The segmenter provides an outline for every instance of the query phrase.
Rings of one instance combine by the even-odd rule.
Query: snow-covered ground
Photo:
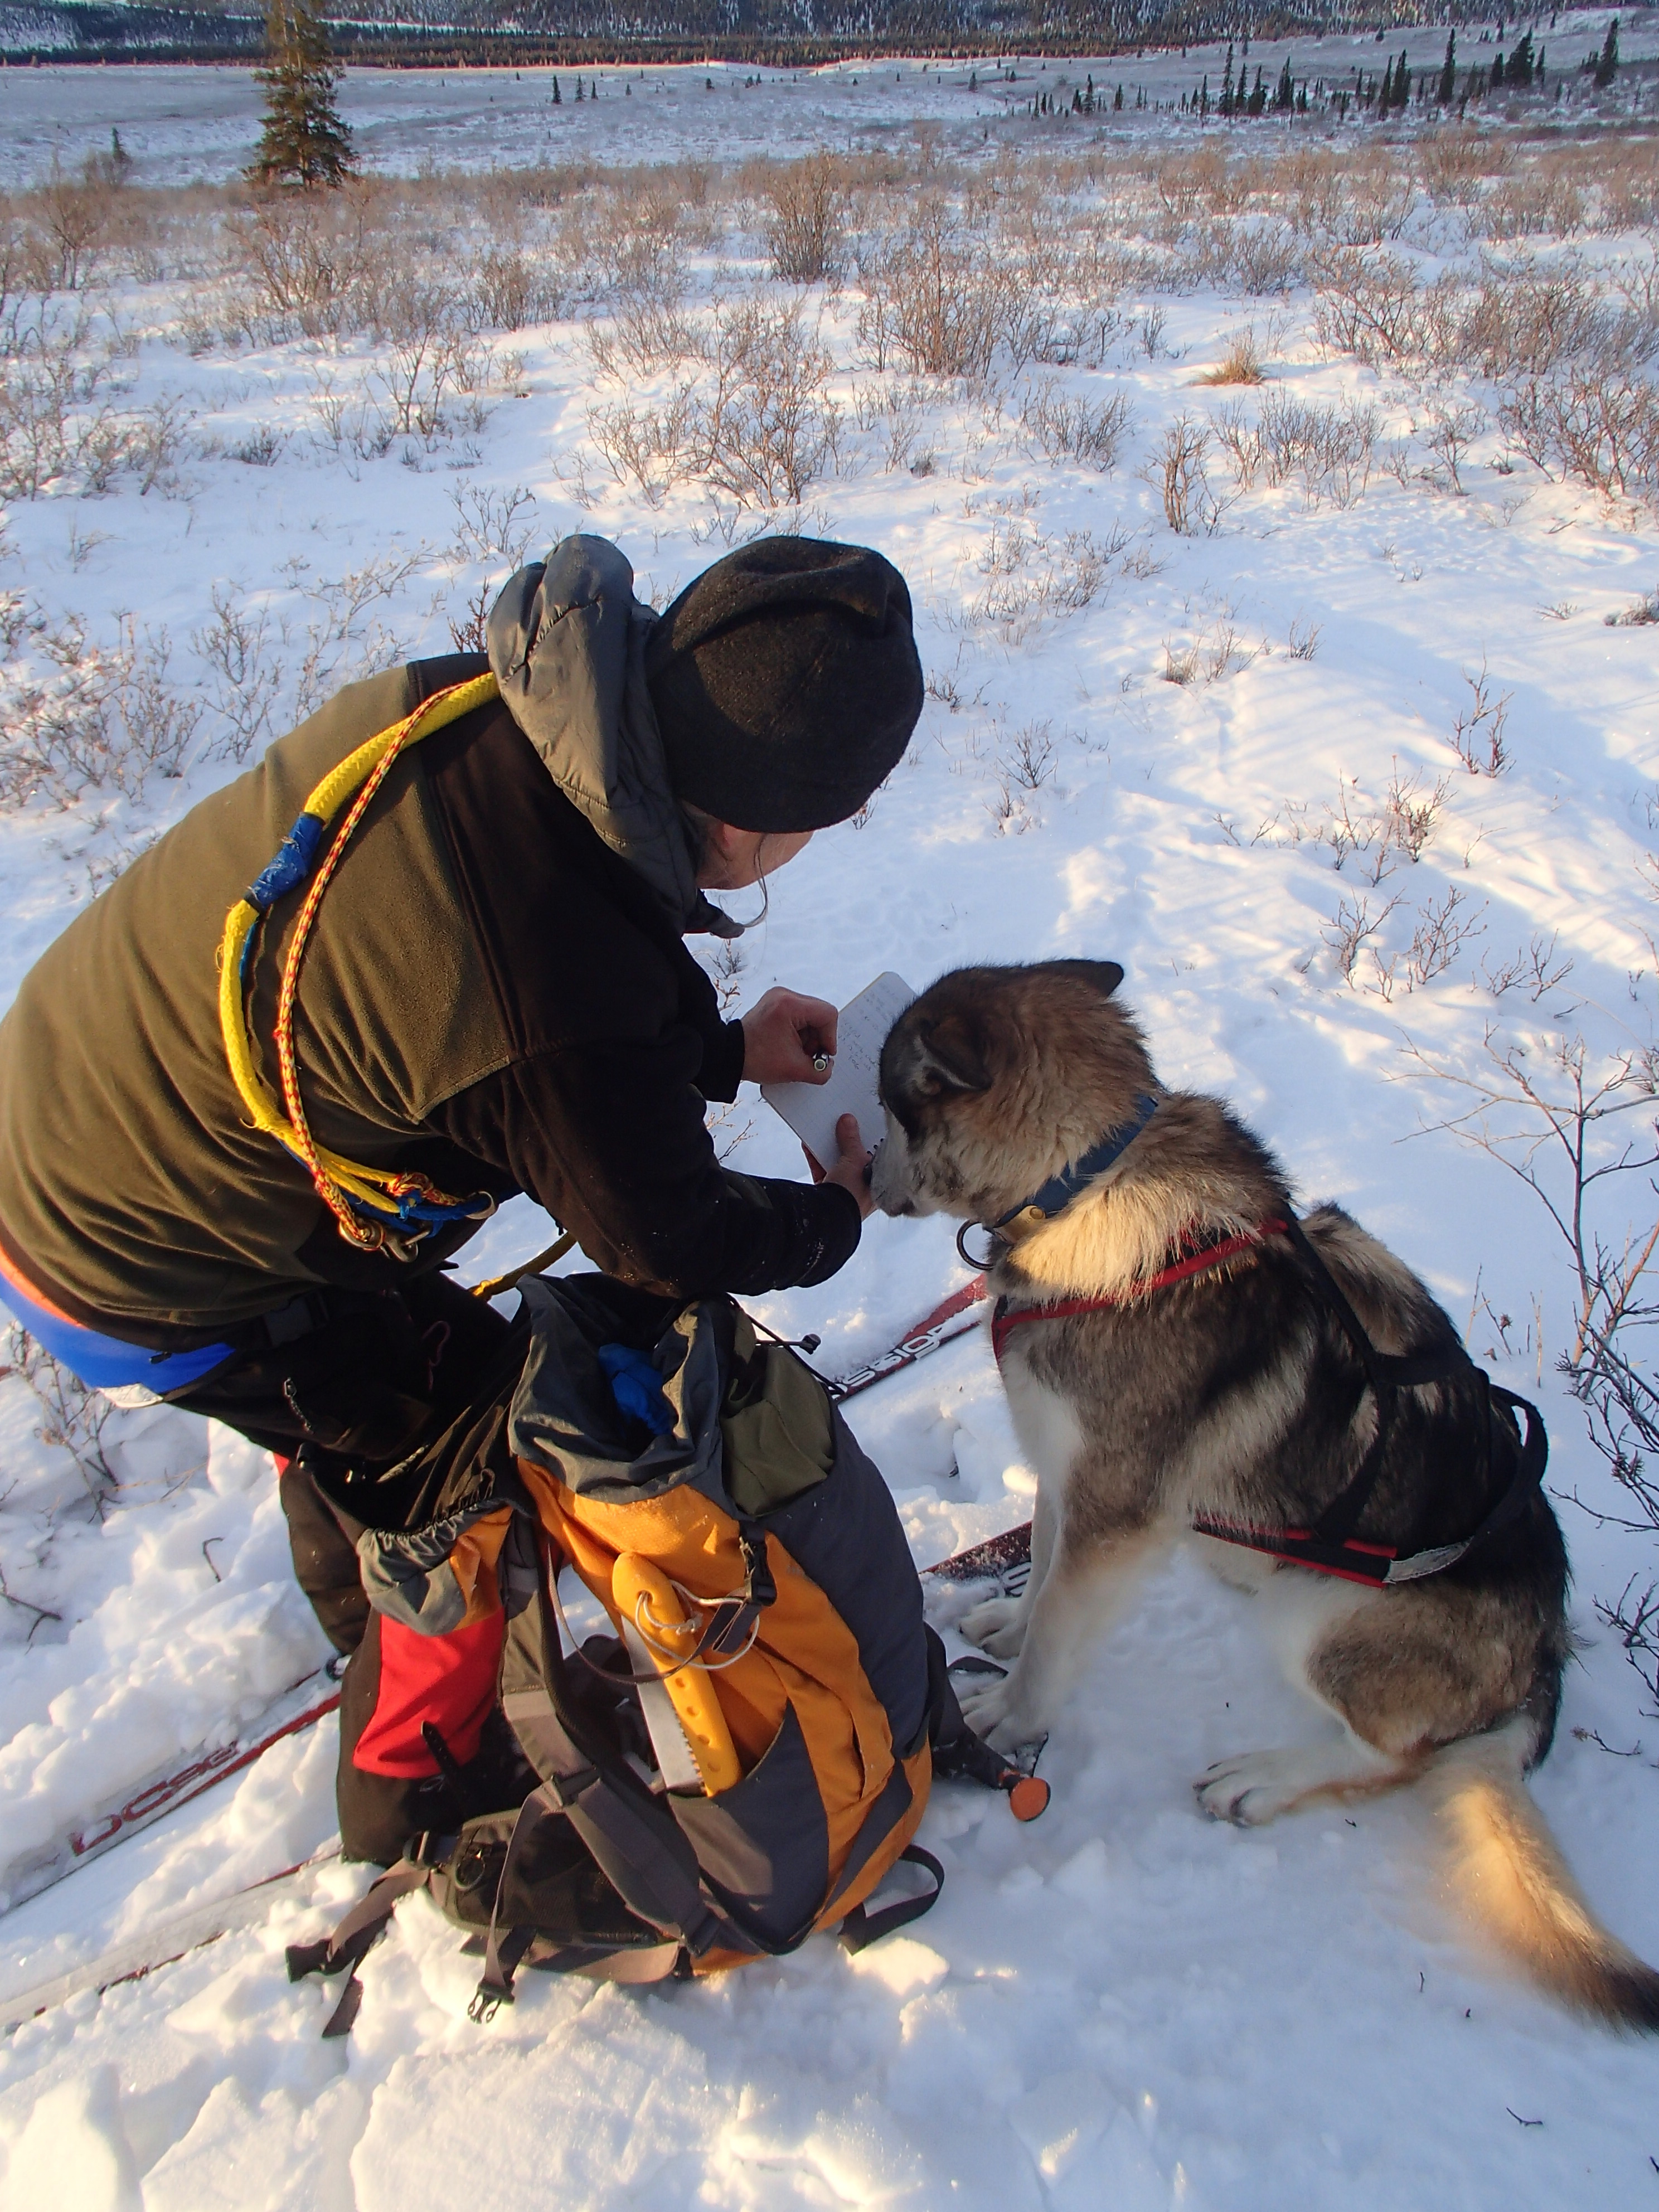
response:
[[[931,125],[953,152],[1007,137],[1036,95],[1093,83],[1109,94],[1123,84],[1127,112],[1094,125],[1102,136],[1124,135],[1137,96],[1173,106],[1206,81],[1212,101],[1218,95],[1229,48],[1222,41],[1183,51],[946,64],[865,57],[794,72],[741,64],[610,68],[579,72],[600,97],[577,105],[571,69],[347,70],[339,101],[366,162],[380,172],[412,173],[423,166],[481,170],[537,163],[727,161],[753,155],[793,155],[818,145],[869,155]],[[145,184],[224,183],[240,173],[258,144],[260,91],[249,68],[210,66],[0,69],[0,189],[38,181],[57,160],[65,170],[107,149],[116,129]],[[1403,50],[1413,73],[1442,64],[1446,27],[1430,24],[1393,31],[1385,40],[1345,33],[1250,44],[1248,59],[1272,87],[1287,57],[1297,78],[1348,85],[1357,67],[1373,76]],[[1572,75],[1619,15],[1621,52],[1631,64],[1659,58],[1659,10],[1583,9],[1530,18],[1551,81]],[[1496,21],[1458,30],[1460,65],[1488,67],[1517,29],[1511,17],[1507,40]]]
[[[155,828],[234,772],[228,755],[223,625],[253,639],[243,697],[267,682],[276,729],[302,683],[325,684],[367,661],[447,645],[521,540],[532,550],[572,527],[614,536],[659,604],[742,533],[776,524],[879,544],[911,578],[932,696],[911,753],[865,820],[819,837],[773,887],[728,979],[739,1003],[775,979],[844,1000],[878,971],[1083,952],[1122,961],[1163,1076],[1225,1093],[1292,1166],[1384,1237],[1436,1286],[1479,1356],[1546,1406],[1554,1486],[1606,1515],[1623,1504],[1553,1372],[1571,1334],[1565,1252],[1539,1202],[1490,1158],[1425,1132],[1453,1103],[1407,1048],[1473,1075],[1489,1027],[1544,1060],[1550,1036],[1583,1036],[1593,1066],[1653,1040],[1652,860],[1659,820],[1658,628],[1607,622],[1659,587],[1653,513],[1542,472],[1499,422],[1498,388],[1465,364],[1376,368],[1316,343],[1306,252],[1269,296],[1246,295],[1237,269],[1262,208],[1234,213],[1210,163],[1192,202],[1139,182],[1187,141],[1170,128],[1127,139],[1092,173],[1054,158],[1085,148],[1012,123],[971,171],[917,178],[903,149],[944,97],[918,65],[855,112],[890,135],[887,186],[872,183],[854,210],[867,250],[922,205],[929,177],[998,224],[1025,301],[1059,319],[1018,364],[1004,345],[985,377],[913,380],[893,351],[878,365],[856,281],[808,295],[838,412],[832,445],[797,501],[775,510],[647,456],[642,475],[606,465],[697,370],[672,344],[648,360],[595,362],[588,326],[644,342],[628,307],[676,266],[692,313],[717,290],[787,303],[766,276],[763,211],[717,169],[692,206],[514,208],[510,178],[489,180],[495,236],[561,255],[559,318],[475,341],[470,390],[383,443],[396,342],[357,332],[283,336],[253,317],[207,200],[112,249],[88,311],[119,319],[105,392],[121,419],[176,425],[147,487],[141,452],[94,495],[85,457],[10,501],[1,582],[15,595],[5,737],[15,738],[27,679],[61,684],[74,660],[72,617],[109,658],[131,617],[130,667],[194,708],[179,774],[0,811],[0,993]],[[21,2027],[0,2046],[0,2193],[8,2208],[423,2210],[483,2188],[535,2206],[1501,2207],[1504,2212],[1641,2202],[1659,2185],[1659,2053],[1566,2018],[1464,1948],[1443,1913],[1425,1810],[1407,1795],[1242,1833],[1198,1816],[1189,1780],[1227,1751],[1296,1741],[1324,1724],[1278,1681],[1246,1602],[1181,1560],[1100,1651],[1046,1747],[1054,1802],[1019,1827],[999,1799],[942,1788],[921,1832],[949,1869],[926,1922],[853,1960],[830,1943],[699,1986],[633,1993],[525,1977],[520,1999],[486,2030],[466,2020],[476,1968],[416,1903],[363,1970],[368,1996],[349,2048],[319,2041],[328,1998],[283,1972],[282,1949],[358,1893],[360,1876],[325,1860],[265,1919],[101,1996],[91,1990]],[[21,1372],[0,1382],[0,1856],[47,1841],[77,1815],[261,1711],[326,1655],[294,1585],[268,1462],[225,1433],[164,1414],[45,1409]],[[331,1723],[283,1743],[235,1780],[0,1918],[0,2001],[325,1849],[333,1831]],[[1652,1542],[1566,1502],[1580,1634],[1556,1748],[1534,1787],[1603,1917],[1659,1960],[1659,1723],[1593,1603],[1659,1566]],[[924,1564],[1028,1516],[1030,1496],[987,1347],[975,1335],[853,1407]],[[178,119],[137,114],[132,71],[6,73],[0,143],[39,168],[55,86],[106,144],[112,118],[155,173],[222,175],[244,157],[249,100],[215,118],[229,72],[155,73]],[[872,1223],[855,1261],[832,1284],[761,1304],[849,1365],[963,1279],[943,1224]],[[1469,209],[1517,177],[1416,194],[1401,218],[1402,253],[1424,279],[1476,269],[1481,247],[1652,298],[1652,240],[1641,228],[1474,236]],[[1330,410],[1350,459],[1242,479],[1223,441],[1205,455],[1210,530],[1171,529],[1163,496],[1169,430],[1250,433],[1274,407]],[[795,149],[779,87],[721,94],[723,120],[648,140],[641,117],[696,109],[696,88],[635,95],[629,160]],[[460,159],[436,94],[387,79],[399,161]],[[752,1097],[721,1122],[736,1166],[791,1174],[793,1143]],[[478,1278],[549,1235],[526,1201],[468,1253]],[[1200,384],[1232,339],[1253,331],[1266,382]],[[558,127],[622,139],[620,81]],[[401,235],[428,254],[448,216],[433,183]],[[1427,809],[1415,860],[1376,823]],[[1242,151],[1285,153],[1283,133],[1235,137]],[[1346,980],[1334,949],[1372,922]]]

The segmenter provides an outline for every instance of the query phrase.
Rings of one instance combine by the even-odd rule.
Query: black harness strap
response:
[[[1379,1353],[1350,1303],[1297,1219],[1287,1215],[1284,1228],[1300,1265],[1354,1349],[1376,1403],[1377,1426],[1356,1474],[1310,1528],[1267,1529],[1195,1516],[1193,1526],[1200,1533],[1322,1572],[1376,1586],[1395,1586],[1444,1571],[1522,1513],[1541,1485],[1547,1462],[1547,1438],[1542,1418],[1533,1404],[1492,1380],[1460,1344],[1435,1352],[1401,1356]],[[1443,1381],[1460,1381],[1480,1395],[1486,1413],[1482,1437],[1488,1480],[1495,1458],[1499,1409],[1525,1417],[1510,1480],[1470,1537],[1402,1557],[1395,1547],[1364,1541],[1353,1535],[1381,1476],[1399,1390]]]

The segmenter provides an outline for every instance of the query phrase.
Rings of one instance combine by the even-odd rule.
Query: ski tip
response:
[[[1015,1818],[1023,1823],[1036,1820],[1046,1810],[1050,1801],[1051,1790],[1047,1781],[1035,1776],[1024,1776],[1012,1783],[1008,1791],[1010,1808]]]

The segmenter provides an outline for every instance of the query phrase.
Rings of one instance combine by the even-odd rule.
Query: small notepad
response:
[[[780,1114],[822,1167],[830,1167],[839,1156],[835,1127],[842,1114],[854,1115],[866,1147],[873,1149],[884,1133],[884,1118],[878,1096],[878,1055],[890,1030],[917,995],[901,976],[890,971],[881,975],[839,1012],[836,1051],[831,1075],[822,1086],[799,1082],[762,1085],[762,1097]]]

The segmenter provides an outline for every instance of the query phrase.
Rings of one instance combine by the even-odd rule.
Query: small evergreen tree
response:
[[[1619,19],[1615,17],[1609,23],[1601,53],[1595,65],[1594,82],[1596,88],[1605,90],[1612,86],[1620,64],[1618,38]]]
[[[562,95],[558,79],[556,73],[552,81],[552,104],[556,106],[562,104]]]
[[[1508,80],[1504,52],[1501,48],[1497,52],[1491,71],[1490,84],[1494,88],[1503,86]]]
[[[1454,98],[1455,88],[1455,39],[1454,31],[1449,33],[1445,58],[1437,88],[1437,100],[1441,105],[1449,105]]]
[[[1227,50],[1223,84],[1218,104],[1218,111],[1223,117],[1231,117],[1234,109],[1233,46],[1230,41]]]
[[[357,166],[349,131],[338,113],[334,95],[341,75],[331,57],[325,29],[312,0],[269,0],[267,20],[268,63],[256,74],[267,96],[260,145],[248,172],[251,180],[264,184],[339,186]]]

